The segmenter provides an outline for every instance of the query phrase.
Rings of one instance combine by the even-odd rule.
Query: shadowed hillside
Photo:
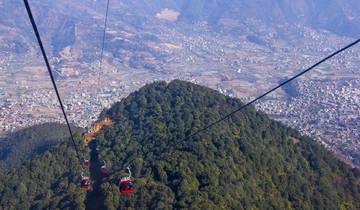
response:
[[[48,150],[58,144],[61,143],[69,138],[69,132],[67,126],[62,124],[56,123],[48,123],[34,126],[24,129],[15,132],[7,135],[7,136],[0,140],[0,168],[10,168],[19,166],[24,161],[32,158],[37,155],[41,155]],[[80,132],[83,130],[80,128],[73,127],[75,132]]]

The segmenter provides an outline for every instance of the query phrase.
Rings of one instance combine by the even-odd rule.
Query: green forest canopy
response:
[[[7,169],[19,166],[25,160],[31,159],[34,156],[42,154],[54,146],[60,143],[65,141],[69,136],[69,134],[67,126],[62,124],[56,123],[45,123],[43,124],[37,125],[14,132],[7,135],[4,138],[0,139],[0,168]],[[76,132],[81,132],[83,129],[76,127],[71,128]]]

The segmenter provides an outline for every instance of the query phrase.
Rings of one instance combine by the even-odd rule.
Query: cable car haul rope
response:
[[[81,158],[79,152],[79,150],[76,144],[74,139],[72,130],[67,117],[61,98],[53,75],[45,50],[43,46],[41,38],[37,28],[37,26],[33,17],[30,6],[29,5],[28,0],[24,0],[24,2],[30,21],[34,31],[36,37],[43,56],[51,81],[53,85],[54,90],[55,90],[58,101],[61,109],[68,128],[70,134],[71,140],[77,155],[79,162],[81,162]]]
[[[107,0],[106,12],[105,14],[104,27],[103,31],[102,44],[100,58],[99,70],[98,81],[98,87],[100,87],[101,83],[100,79],[101,79],[102,68],[103,62],[103,55],[105,46],[105,42],[106,34],[107,24],[109,8],[110,0]]]
[[[261,95],[242,106],[226,115],[223,117],[213,122],[193,133],[183,139],[187,139],[196,135],[210,128],[216,124],[217,124],[227,119],[234,114],[253,104],[276,90],[306,73],[310,71],[319,65],[335,56],[340,53],[357,44],[360,42],[360,39],[357,39],[357,40],[334,52],[316,63],[305,70],[288,79],[277,86],[273,88]]]

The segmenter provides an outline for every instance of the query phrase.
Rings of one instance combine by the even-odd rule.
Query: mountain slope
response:
[[[312,27],[316,29],[325,29],[334,33],[341,35],[357,37],[360,31],[360,19],[356,18],[360,11],[360,3],[356,1],[326,0],[328,1],[290,0],[259,0],[261,1],[245,0],[240,1],[230,0],[221,1],[215,0],[210,1],[202,0],[195,1],[190,0],[177,2],[183,2],[181,9],[182,19],[193,21],[205,20],[211,23],[218,24],[222,18],[231,18],[244,21],[251,18],[259,20],[269,25],[276,24],[302,24],[308,27]]]
[[[34,126],[9,134],[4,138],[0,140],[0,168],[11,168],[19,166],[24,160],[28,160],[37,155],[41,155],[42,154],[54,146],[66,140],[69,136],[68,130],[67,126],[57,123],[46,123],[39,125]],[[80,128],[73,127],[74,132],[81,132]]]
[[[128,16],[142,21],[137,21],[144,23],[139,26],[148,24],[158,16],[155,15],[166,8],[179,12],[178,22],[185,22],[190,24],[201,21],[205,21],[213,26],[219,26],[224,19],[231,19],[235,21],[246,22],[249,24],[249,20],[261,21],[269,27],[276,25],[294,25],[299,24],[305,27],[311,27],[315,29],[324,29],[339,35],[357,37],[360,32],[360,20],[357,15],[360,13],[360,5],[359,1],[353,0],[346,1],[340,0],[320,0],[316,1],[308,0],[256,0],[193,0],[158,0],[152,1],[140,0],[135,2],[130,0],[123,0],[121,4],[113,3],[114,12],[111,14],[116,14],[118,10],[124,16]]]
[[[187,135],[243,104],[237,99],[229,98],[213,90],[186,82],[174,81],[168,84],[160,82],[146,86],[102,113],[102,117],[109,117],[116,123],[111,127],[107,127],[97,139],[98,144],[101,149],[100,157],[112,164],[110,180],[114,182],[126,174],[125,166],[131,164],[137,188],[133,197],[120,196],[117,190],[108,191],[108,181],[102,184],[103,191],[101,197],[105,196],[105,205],[110,209],[137,209],[141,208],[162,209],[356,209],[360,208],[359,170],[351,169],[309,138],[300,136],[296,131],[269,119],[266,115],[249,108],[225,121],[192,138],[184,139]]]
[[[215,27],[217,33],[220,27],[224,27],[224,22],[237,22],[236,28],[243,28],[248,25],[254,31],[259,31],[256,22],[260,21],[268,28],[287,25],[287,30],[292,25],[299,25],[316,29],[324,29],[339,35],[357,37],[360,32],[360,20],[358,15],[360,11],[360,2],[355,0],[328,0],[324,1],[298,0],[294,1],[286,0],[260,0],[256,1],[250,0],[185,0],[156,0],[151,2],[143,0],[133,1],[126,0],[119,2],[111,2],[110,13],[110,26],[116,23],[123,25],[127,28],[135,27],[139,33],[145,33],[144,28],[154,28],[159,30],[163,24],[159,24],[157,16],[161,11],[167,8],[179,12],[178,23],[191,24],[185,30],[194,27],[192,23],[204,21]],[[42,0],[31,3],[36,19],[43,34],[44,42],[51,55],[59,57],[59,52],[69,45],[78,52],[83,59],[90,59],[101,38],[102,21],[98,18],[104,15],[105,3],[100,1],[87,1],[87,0],[52,2]],[[16,50],[12,45],[14,42],[26,52],[31,48],[36,48],[32,40],[34,35],[30,31],[25,13],[21,2],[14,2],[0,1],[0,9],[7,12],[0,14],[0,35],[4,36],[4,43],[0,43],[0,48],[15,54]]]
[[[85,209],[84,201],[86,193],[79,188],[81,168],[77,161],[75,152],[70,144],[63,143],[49,150],[43,154],[23,163],[18,169],[4,172],[0,171],[0,209]],[[78,135],[77,142],[80,139]]]

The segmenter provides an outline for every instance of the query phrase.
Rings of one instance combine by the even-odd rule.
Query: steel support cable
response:
[[[41,38],[34,19],[32,13],[31,9],[29,5],[28,0],[24,0],[24,2],[30,21],[37,39],[40,48],[42,53],[43,58],[46,64],[47,69],[53,85],[54,91],[55,89],[56,95],[58,100],[64,117],[69,131],[72,143],[76,152],[77,157],[81,164],[81,158],[79,152],[79,150],[76,144],[74,139],[72,130],[67,117],[61,98],[58,90],[55,81],[45,50],[43,46]]]
[[[292,81],[306,73],[310,71],[322,63],[326,61],[340,53],[357,44],[360,42],[360,39],[357,39],[357,40],[336,51],[319,61],[313,65],[292,77],[281,83],[275,87],[269,90],[263,94],[252,100],[244,105],[233,111],[229,113],[223,117],[211,123],[189,135],[183,139],[187,139],[196,135],[204,131],[221,122],[227,119],[234,114],[253,104],[264,97],[278,89],[284,85]]]
[[[105,46],[105,42],[106,34],[107,24],[109,8],[110,0],[107,0],[106,12],[105,14],[104,27],[102,39],[102,46],[100,56],[99,71],[98,80],[98,84],[100,88],[100,82],[102,70],[103,59],[103,55]]]

